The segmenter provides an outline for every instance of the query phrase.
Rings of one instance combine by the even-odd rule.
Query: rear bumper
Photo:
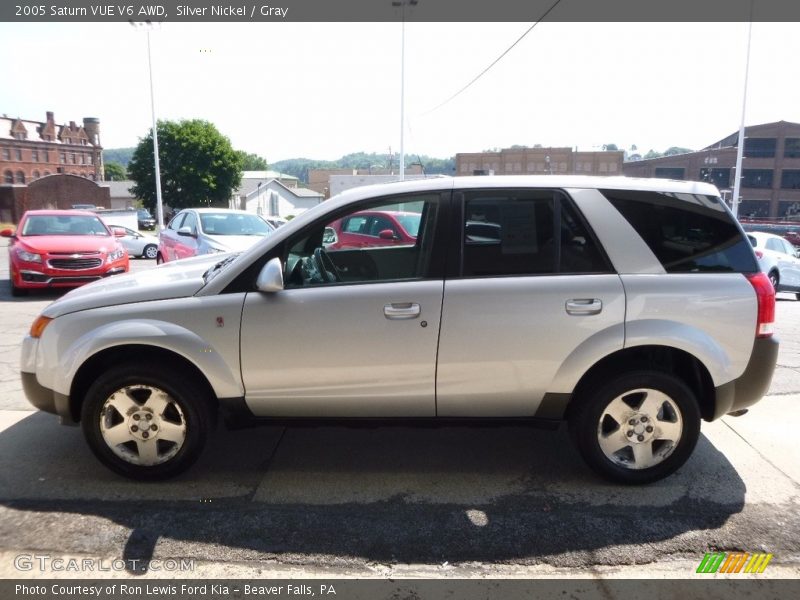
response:
[[[714,420],[734,411],[740,410],[756,403],[767,393],[771,383],[778,356],[779,342],[777,338],[756,338],[750,360],[744,373],[737,379],[716,388],[716,405],[714,414],[710,420]]]

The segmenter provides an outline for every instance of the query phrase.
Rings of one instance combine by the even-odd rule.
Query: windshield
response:
[[[265,236],[271,233],[273,229],[269,224],[257,215],[238,213],[199,213],[202,231],[207,234],[220,236],[229,235],[233,235],[237,236],[248,235]]]
[[[76,236],[82,235],[105,236],[111,235],[104,223],[97,216],[81,215],[31,215],[26,219],[22,229],[22,236],[36,236],[53,235]]]

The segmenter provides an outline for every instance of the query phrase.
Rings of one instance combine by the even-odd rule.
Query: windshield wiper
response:
[[[238,257],[242,253],[238,252],[220,261],[213,266],[208,269],[203,275],[204,280],[206,283],[209,281],[220,271],[228,264]]]

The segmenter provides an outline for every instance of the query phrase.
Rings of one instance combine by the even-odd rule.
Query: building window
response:
[[[13,174],[10,170],[6,170],[3,175],[4,179],[4,183],[9,184],[13,184],[14,180]]]
[[[676,167],[655,167],[655,178],[662,178],[680,180],[685,180],[685,169]]]
[[[81,153],[79,154],[80,164],[86,164],[86,157],[84,153]]]
[[[750,217],[754,218],[761,217],[769,217],[769,212],[770,202],[767,200],[741,200],[738,211],[740,216]]]
[[[94,159],[93,155],[89,154],[88,157],[88,164],[93,165],[94,163]]]
[[[61,164],[65,164],[66,162],[66,153],[62,152],[60,154],[60,162]]]
[[[23,160],[22,155],[22,151],[20,148],[16,148],[15,150],[16,156],[17,161],[21,161]]]
[[[37,179],[40,177],[40,173],[38,170],[34,170],[32,174],[32,179]]]
[[[45,172],[44,170],[44,176],[48,176],[52,174],[50,172],[46,170]]]
[[[774,138],[746,138],[744,148],[744,156],[748,158],[771,158],[775,156],[776,144],[777,140]]]
[[[786,138],[784,148],[784,158],[800,158],[800,138]]]
[[[796,189],[800,188],[800,170],[791,170],[785,169],[782,171],[781,182],[781,189]]]
[[[22,171],[18,171],[17,170],[15,179],[17,184],[24,184],[25,182],[25,176],[23,172]]]
[[[800,215],[800,201],[780,201],[778,208],[778,217],[793,217],[793,220],[796,220]]]
[[[743,169],[741,183],[742,187],[751,188],[771,188],[773,183],[773,171],[768,169]]]
[[[3,160],[9,161],[11,160],[10,149],[6,148],[3,148],[2,152]]]
[[[39,161],[39,157],[38,150],[34,149],[32,150],[31,151],[31,158],[32,162],[37,162]]]
[[[44,150],[44,162],[50,163],[49,153],[49,150]]]
[[[701,168],[699,174],[700,181],[708,182],[715,185],[719,189],[730,188],[730,169],[724,168]]]

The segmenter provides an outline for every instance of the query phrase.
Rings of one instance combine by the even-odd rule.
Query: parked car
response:
[[[102,463],[123,476],[144,479],[166,478],[184,470],[199,456],[219,411],[228,423],[290,419],[353,419],[409,424],[409,419],[446,424],[464,422],[525,423],[556,427],[564,419],[582,457],[597,473],[620,483],[647,483],[666,477],[687,462],[699,437],[701,421],[741,414],[769,389],[779,344],[773,336],[775,293],[743,231],[711,184],[616,177],[442,177],[352,189],[306,212],[242,253],[196,257],[74,290],[45,308],[23,343],[21,367],[24,390],[34,407],[60,415],[64,422],[81,422],[88,444]],[[361,247],[325,248],[324,235],[350,219],[396,211],[400,205],[417,216],[413,241],[389,247],[379,235]],[[199,220],[203,211],[186,211]]]
[[[326,247],[330,250],[350,248],[415,244],[420,221],[420,214],[395,210],[384,211],[364,211],[339,219],[330,225],[329,238]]]
[[[141,230],[155,230],[156,220],[147,209],[141,208],[137,210],[137,216],[138,228]]]
[[[127,272],[129,267],[128,255],[123,247],[102,220],[93,213],[79,210],[30,210],[23,215],[15,232],[10,229],[3,230],[0,235],[11,238],[9,249],[9,277],[12,296],[24,295],[28,290],[55,287],[75,287],[108,276]]]
[[[159,234],[159,245],[156,259],[159,264],[198,255],[220,253],[247,249],[261,239],[274,231],[273,227],[258,215],[245,211],[222,209],[186,209],[179,212]]]
[[[796,248],[785,238],[767,232],[748,232],[747,236],[754,248],[761,270],[767,274],[772,284],[777,292],[795,292],[798,300],[800,300],[800,251]]]
[[[112,230],[129,255],[142,258],[153,259],[157,257],[159,239],[155,236],[141,233],[125,227],[119,226],[111,226]]]

